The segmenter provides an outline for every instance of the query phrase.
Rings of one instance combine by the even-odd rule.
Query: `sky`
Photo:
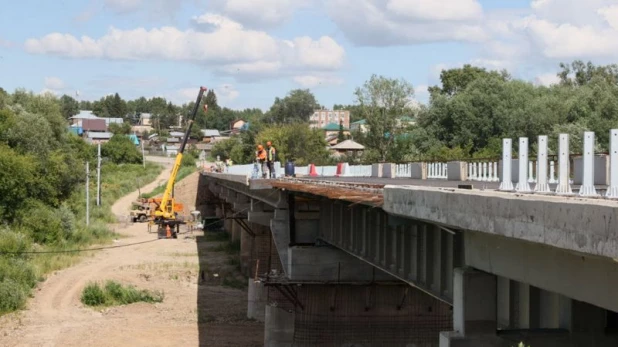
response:
[[[160,96],[179,104],[195,99],[201,85],[217,92],[219,104],[235,109],[254,107],[268,109],[276,97],[283,97],[292,89],[309,88],[323,106],[355,103],[354,91],[374,74],[405,79],[414,86],[416,101],[428,102],[427,87],[438,84],[441,70],[471,64],[492,69],[507,69],[513,76],[538,84],[548,85],[556,82],[560,62],[571,62],[576,59],[602,64],[618,62],[618,0],[62,0],[56,1],[23,0],[4,5],[0,15],[0,86],[10,92],[22,87],[37,93],[67,94],[83,100],[95,100],[116,91],[125,99]]]

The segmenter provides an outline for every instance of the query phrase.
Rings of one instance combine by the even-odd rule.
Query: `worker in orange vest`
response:
[[[270,178],[276,178],[275,164],[276,156],[276,151],[274,147],[272,145],[271,141],[267,141],[267,163],[270,175]]]
[[[263,146],[258,144],[256,154],[256,162],[261,165],[262,174],[262,178],[265,179],[267,178],[267,153]]]

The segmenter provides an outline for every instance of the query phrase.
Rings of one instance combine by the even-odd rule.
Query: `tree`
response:
[[[580,60],[575,60],[570,64],[560,63],[560,68],[562,69],[557,75],[560,80],[560,84],[566,86],[582,86],[591,82],[593,78],[598,77],[605,80],[610,84],[614,85],[618,84],[618,64],[614,64],[603,66],[596,66],[589,62],[586,64]]]
[[[113,135],[109,142],[105,143],[101,146],[101,155],[108,158],[114,163],[119,164],[127,163],[125,164],[142,163],[142,156],[132,141],[126,135]]]
[[[297,89],[290,91],[284,99],[276,98],[273,104],[267,114],[266,119],[271,123],[286,124],[298,122],[308,122],[310,117],[319,106],[313,94],[309,89]]]
[[[380,160],[384,161],[393,147],[396,136],[400,133],[400,128],[398,125],[397,119],[405,114],[406,107],[414,95],[414,90],[412,85],[408,82],[402,79],[391,79],[373,74],[363,86],[356,89],[355,93],[357,100],[361,107],[363,118],[365,118],[368,126],[371,130],[367,137],[367,144],[378,152]]]
[[[73,98],[72,97],[65,94],[60,99],[62,114],[63,115],[65,119],[67,119],[79,113],[79,103]]]
[[[108,129],[109,131],[115,135],[117,134],[122,135],[127,135],[131,133],[131,126],[128,122],[125,122],[121,123],[113,123],[109,124]]]
[[[343,142],[345,139],[343,123],[343,120],[340,120],[338,136],[337,139],[338,143]]]
[[[283,125],[266,127],[258,133],[256,143],[265,143],[270,140],[277,151],[277,159],[282,162],[289,160],[294,160],[297,165],[307,165],[313,163],[317,165],[327,163],[329,158],[329,153],[327,149],[327,145],[322,131],[318,129],[310,129],[307,123],[296,123]],[[255,143],[251,146],[255,149]]]
[[[489,76],[493,76],[498,77],[506,81],[510,79],[510,75],[504,70],[500,72],[494,71],[488,71],[484,68],[476,67],[466,64],[462,68],[458,68],[441,71],[440,78],[443,87],[435,86],[428,88],[431,95],[438,94],[452,96],[463,90],[472,82],[480,78],[485,78]]]

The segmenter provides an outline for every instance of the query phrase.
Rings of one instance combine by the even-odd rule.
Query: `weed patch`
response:
[[[163,292],[153,292],[146,290],[139,290],[132,286],[126,286],[114,281],[107,281],[103,287],[98,283],[89,283],[84,289],[81,296],[81,301],[84,305],[96,307],[101,306],[107,306],[124,305],[139,302],[155,303],[162,302],[164,298]]]

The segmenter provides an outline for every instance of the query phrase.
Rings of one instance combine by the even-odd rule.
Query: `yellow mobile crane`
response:
[[[206,87],[201,87],[195,104],[191,114],[187,121],[187,126],[181,146],[177,154],[172,171],[162,198],[160,203],[155,207],[153,223],[157,225],[158,234],[158,238],[177,238],[180,224],[185,224],[184,220],[179,219],[174,207],[175,201],[172,195],[173,189],[179,169],[181,165],[183,154],[185,148],[190,134],[191,128],[197,114],[198,109],[204,93],[207,89]],[[207,105],[204,105],[204,110],[207,111]]]

